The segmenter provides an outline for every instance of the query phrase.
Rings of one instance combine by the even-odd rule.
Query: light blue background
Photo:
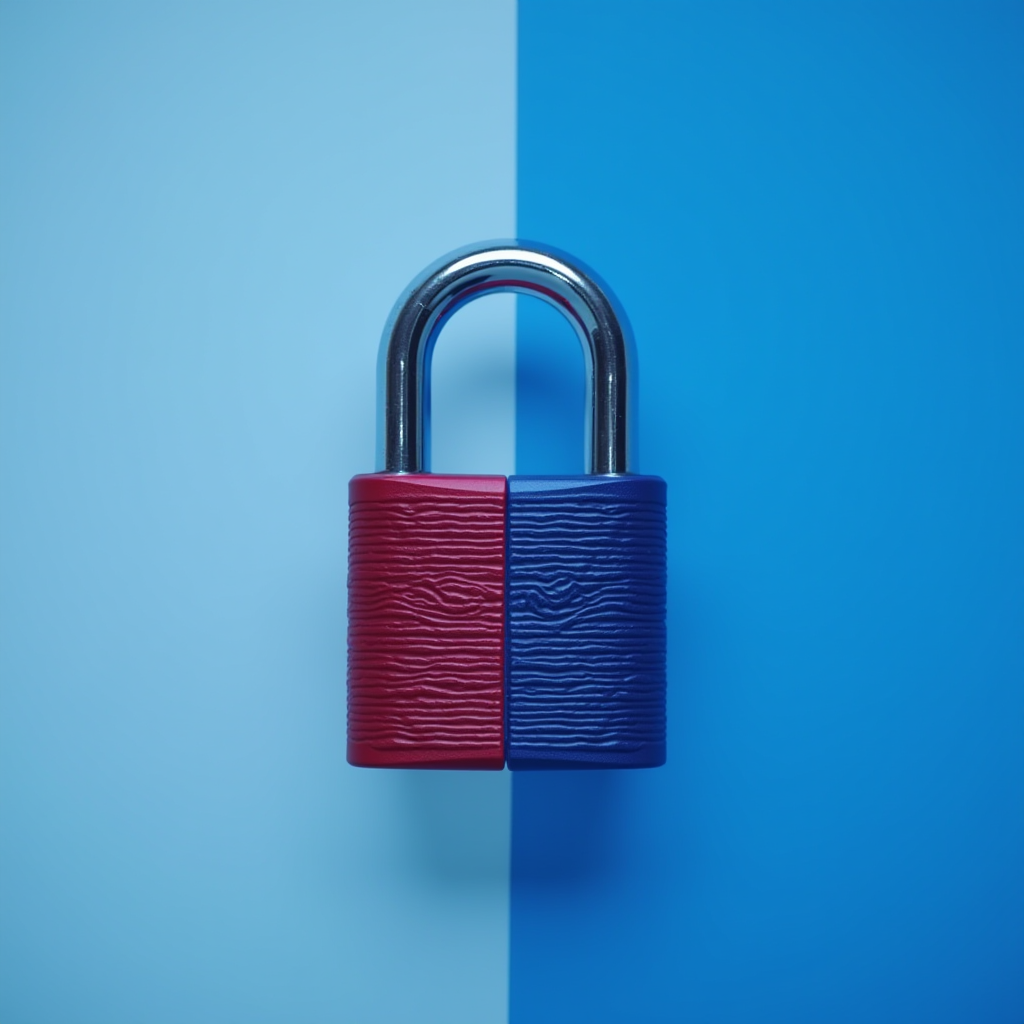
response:
[[[376,344],[393,300],[422,266],[468,239],[514,234],[515,6],[513,3],[3,5],[0,23],[0,1019],[6,1022],[504,1021],[507,1015],[509,776],[362,772],[345,765],[345,583],[347,478],[373,469]],[[513,305],[481,303],[452,322],[438,351],[437,386],[473,399],[438,402],[437,462],[510,472],[513,458]],[[446,118],[434,117],[436,97],[446,97]]]
[[[616,289],[634,324],[640,359],[640,467],[669,481],[669,765],[658,772],[514,776],[511,999],[512,1022],[1019,1022],[1024,1015],[1024,11],[1019,4],[564,3],[520,2],[519,233],[548,240],[592,263]],[[579,471],[582,363],[568,329],[525,301],[520,306],[517,471]]]

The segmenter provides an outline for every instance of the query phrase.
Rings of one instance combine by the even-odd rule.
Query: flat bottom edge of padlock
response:
[[[666,748],[662,745],[631,752],[574,752],[566,751],[522,752],[517,753],[510,751],[507,756],[507,766],[512,771],[616,770],[657,768],[666,764]]]
[[[397,751],[380,751],[366,745],[349,743],[346,759],[351,766],[362,768],[377,768],[450,770],[500,771],[506,766],[503,752],[478,751],[455,755],[445,752],[415,750]]]

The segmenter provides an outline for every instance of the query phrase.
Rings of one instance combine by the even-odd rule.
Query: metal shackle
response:
[[[624,474],[632,467],[631,447],[634,443],[632,390],[635,386],[635,357],[628,321],[611,292],[587,269],[558,250],[530,243],[500,240],[459,249],[431,265],[411,283],[393,308],[382,338],[379,368],[378,436],[380,445],[378,468],[390,473],[426,472],[429,443],[429,408],[430,368],[433,346],[445,322],[464,304],[491,292],[516,292],[541,298],[560,311],[572,324],[583,346],[587,372],[586,471],[592,474]]]

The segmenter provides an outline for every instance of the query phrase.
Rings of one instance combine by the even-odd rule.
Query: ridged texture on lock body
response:
[[[510,768],[652,767],[665,763],[666,630],[666,485],[660,478],[635,476],[591,476],[559,478],[511,477],[509,483],[507,742],[506,753]]]
[[[350,483],[348,679],[348,758],[351,764],[368,767],[501,768],[504,763],[503,673],[505,633],[505,532],[507,483],[504,477],[375,474],[355,477]]]

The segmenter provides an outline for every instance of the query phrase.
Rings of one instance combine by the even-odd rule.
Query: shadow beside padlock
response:
[[[447,886],[506,886],[508,881],[511,820],[508,774],[494,772],[409,770],[401,773],[403,799],[406,805],[410,847],[417,871],[437,883]]]
[[[570,771],[517,772],[514,779],[513,800],[515,827],[512,837],[512,886],[573,888],[598,884],[613,867],[616,852],[615,837],[623,808],[621,771]]]
[[[486,772],[437,772],[412,770],[401,773],[410,848],[418,872],[443,886],[474,887],[506,884],[514,869],[513,884],[541,888],[552,886],[563,888],[597,884],[614,865],[615,837],[623,802],[620,771],[543,771],[516,773],[511,800],[520,802],[515,829],[512,833],[507,774]]]

